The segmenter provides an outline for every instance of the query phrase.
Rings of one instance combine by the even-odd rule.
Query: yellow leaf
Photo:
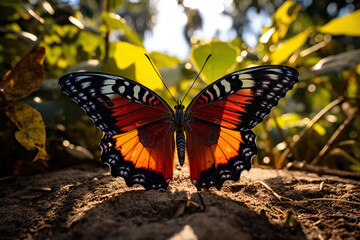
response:
[[[12,69],[7,72],[0,83],[0,93],[2,93],[4,97],[7,101],[14,101],[25,97],[32,93],[33,91],[38,90],[42,83],[44,75],[43,62],[45,55],[45,48],[41,47],[35,47],[15,65]]]
[[[277,42],[285,36],[288,30],[290,25],[296,18],[299,11],[301,7],[301,5],[292,0],[288,0],[280,7],[278,9],[274,15],[274,24],[273,24],[276,29],[271,35],[272,42],[276,44]],[[264,34],[266,33],[265,31]]]
[[[145,55],[146,52],[144,48],[125,42],[115,42],[110,44],[109,58],[105,66],[105,72],[118,75],[133,80],[146,86],[153,90],[158,89],[162,89],[163,85],[161,81],[152,67],[151,64]]]
[[[300,10],[301,5],[296,3],[295,1],[289,0],[288,0],[280,7],[278,9],[274,15],[275,20],[279,23],[289,25],[296,19],[298,11]]]
[[[43,120],[40,113],[32,107],[24,103],[20,102],[14,102],[7,106],[5,112],[6,114],[19,130],[15,133],[15,137],[19,143],[29,150],[32,151],[38,150],[38,152],[34,159],[34,161],[39,159],[46,160],[48,157],[45,147],[46,136],[45,127]]]
[[[292,54],[302,46],[306,43],[307,40],[309,35],[313,29],[311,26],[304,31],[298,34],[293,37],[286,40],[281,44],[279,44],[278,48],[273,52],[270,55],[270,59],[272,64],[279,64],[287,60],[290,56]]]
[[[340,18],[336,18],[332,20],[326,24],[320,27],[316,27],[319,32],[326,33],[334,35],[343,35],[356,36],[360,36],[360,10],[357,10],[345,16]]]
[[[226,74],[234,70],[237,63],[236,58],[240,53],[240,49],[229,43],[218,41],[213,41],[206,44],[197,45],[192,48],[190,55],[190,59],[197,68],[198,72],[200,70],[209,54],[212,54],[211,58],[210,58],[202,72],[202,75],[205,79],[208,84],[220,78]]]

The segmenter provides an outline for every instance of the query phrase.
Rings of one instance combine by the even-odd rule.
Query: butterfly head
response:
[[[177,100],[177,103],[174,107],[175,110],[184,110],[185,108],[185,107],[180,100]]]

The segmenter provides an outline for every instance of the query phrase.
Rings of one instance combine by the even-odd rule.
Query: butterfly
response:
[[[175,152],[175,145],[180,165],[184,164],[186,156],[189,162],[191,182],[199,189],[221,188],[225,181],[238,181],[242,170],[250,170],[253,156],[257,154],[256,137],[251,129],[262,121],[294,85],[298,80],[298,72],[290,67],[279,65],[269,65],[250,68],[231,73],[213,82],[196,95],[186,108],[178,101],[173,110],[168,103],[152,90],[132,80],[119,76],[102,73],[90,72],[81,72],[71,73],[61,77],[59,83],[61,89],[84,109],[87,114],[104,134],[100,144],[102,150],[101,161],[109,166],[112,176],[119,176],[124,178],[128,186],[140,185],[147,189],[166,189],[172,177]]]

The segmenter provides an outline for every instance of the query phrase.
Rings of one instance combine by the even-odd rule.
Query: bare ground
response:
[[[213,190],[198,192],[188,179],[187,168],[176,169],[174,178],[167,191],[145,191],[140,188],[127,188],[123,179],[111,177],[106,168],[83,166],[74,168],[38,175],[1,179],[0,184],[0,239],[7,239],[208,239],[360,239],[360,204],[343,202],[345,200],[360,203],[360,183],[357,181],[327,176],[319,176],[302,172],[254,168],[242,174],[239,183],[226,185],[221,191]],[[281,202],[257,180],[262,181],[280,195],[297,201],[306,199],[329,198],[334,200],[321,200],[301,201],[298,205],[286,203],[287,199]]]

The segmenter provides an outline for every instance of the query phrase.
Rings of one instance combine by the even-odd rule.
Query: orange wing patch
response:
[[[195,184],[200,178],[200,174],[215,166],[214,170],[218,166],[222,164],[228,164],[231,158],[238,156],[239,154],[240,145],[243,143],[240,132],[221,127],[219,129],[213,126],[209,125],[206,130],[207,132],[206,134],[213,137],[216,136],[216,141],[206,144],[205,139],[202,139],[203,135],[197,132],[202,132],[202,126],[197,122],[193,122],[191,125],[191,130],[189,127],[186,132],[187,136],[187,140],[186,145],[187,149],[187,153],[190,165],[190,170],[191,178]],[[199,124],[198,128],[195,126]]]
[[[227,164],[230,158],[234,157],[238,155],[238,151],[240,147],[240,144],[244,142],[242,141],[241,137],[240,132],[231,130],[224,128],[220,128],[219,137],[218,142],[212,146],[212,150],[214,153],[216,164]]]
[[[172,179],[173,162],[175,145],[174,138],[174,130],[172,125],[168,123],[162,123],[138,130],[136,129],[125,133],[112,136],[115,141],[115,148],[121,155],[124,161],[132,163],[135,169],[144,169],[148,171],[152,171],[163,174],[165,179]],[[152,136],[161,136],[163,137],[151,140],[152,145],[144,144],[142,140],[139,137],[139,132],[141,132],[141,138],[149,139]],[[158,130],[153,133],[154,126]]]

